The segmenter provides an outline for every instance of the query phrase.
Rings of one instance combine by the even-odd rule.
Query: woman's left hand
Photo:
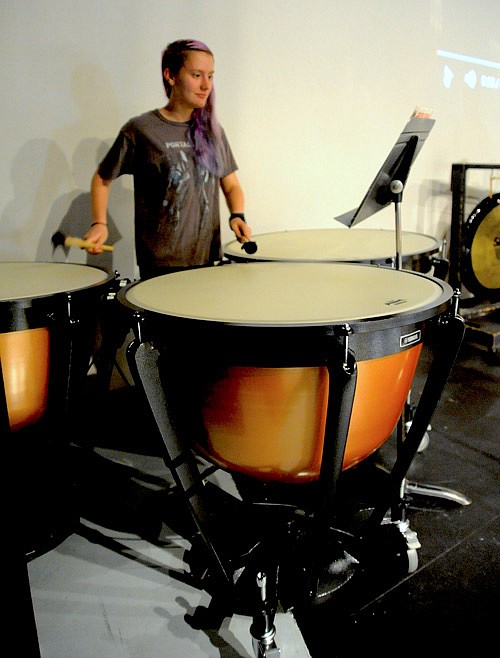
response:
[[[239,241],[241,238],[245,238],[250,241],[252,231],[249,225],[242,219],[237,217],[230,220],[230,227],[235,234],[236,237]]]

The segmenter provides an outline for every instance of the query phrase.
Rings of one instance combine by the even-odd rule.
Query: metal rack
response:
[[[463,256],[463,228],[465,219],[465,208],[467,181],[467,171],[471,169],[479,169],[500,170],[500,164],[474,163],[476,164],[453,164],[451,176],[452,206],[449,258],[450,262],[448,282],[455,290],[461,290],[462,286]],[[494,301],[472,298],[472,304],[460,304],[460,313],[466,324],[466,341],[479,347],[485,348],[496,356],[500,348],[500,301]]]

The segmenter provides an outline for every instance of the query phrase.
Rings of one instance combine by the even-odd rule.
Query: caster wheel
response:
[[[404,533],[395,523],[383,524],[371,534],[369,538],[365,538],[360,554],[359,563],[369,571],[377,572],[384,572],[397,578],[405,576],[416,571],[418,567],[418,556],[417,549],[420,545],[414,533],[408,529]]]
[[[426,431],[423,436],[417,451],[419,453],[425,451],[429,445],[430,439],[429,432],[432,428],[430,424],[429,424]],[[412,424],[412,420],[405,422],[405,430],[407,434],[410,429]]]
[[[422,439],[418,448],[417,452],[420,453],[426,450],[429,445],[430,442],[430,438],[428,432],[425,432],[425,433]]]
[[[407,573],[409,574],[413,573],[417,570],[418,566],[418,553],[416,549],[408,549],[407,552],[408,564],[408,568]]]

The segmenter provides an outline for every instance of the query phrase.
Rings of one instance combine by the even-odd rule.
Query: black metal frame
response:
[[[466,271],[467,262],[464,251],[464,226],[466,221],[465,208],[467,185],[467,172],[472,169],[479,169],[500,170],[500,164],[473,163],[469,164],[456,164],[452,165],[451,181],[452,201],[452,218],[451,216],[449,282],[452,287],[461,291],[463,284],[473,296],[469,299],[462,302],[461,309],[466,325],[466,340],[474,345],[484,347],[491,353],[496,361],[500,344],[500,326],[498,320],[498,313],[500,309],[500,301],[498,301],[498,290],[493,299],[488,299],[487,291],[478,290],[480,285],[474,286],[475,290],[469,290],[463,278]]]
[[[462,231],[465,218],[466,184],[467,172],[472,169],[500,169],[500,164],[461,164],[457,163],[452,165],[451,178],[452,206],[450,242],[450,255],[449,284],[455,289],[461,289],[462,253],[463,242],[462,235]]]

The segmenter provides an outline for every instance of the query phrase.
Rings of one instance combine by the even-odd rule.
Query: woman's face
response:
[[[214,70],[214,61],[213,56],[209,53],[201,51],[189,51],[187,55],[184,63],[177,75],[171,76],[168,68],[164,72],[164,76],[171,86],[171,91],[169,100],[192,110],[204,107],[212,90]]]

